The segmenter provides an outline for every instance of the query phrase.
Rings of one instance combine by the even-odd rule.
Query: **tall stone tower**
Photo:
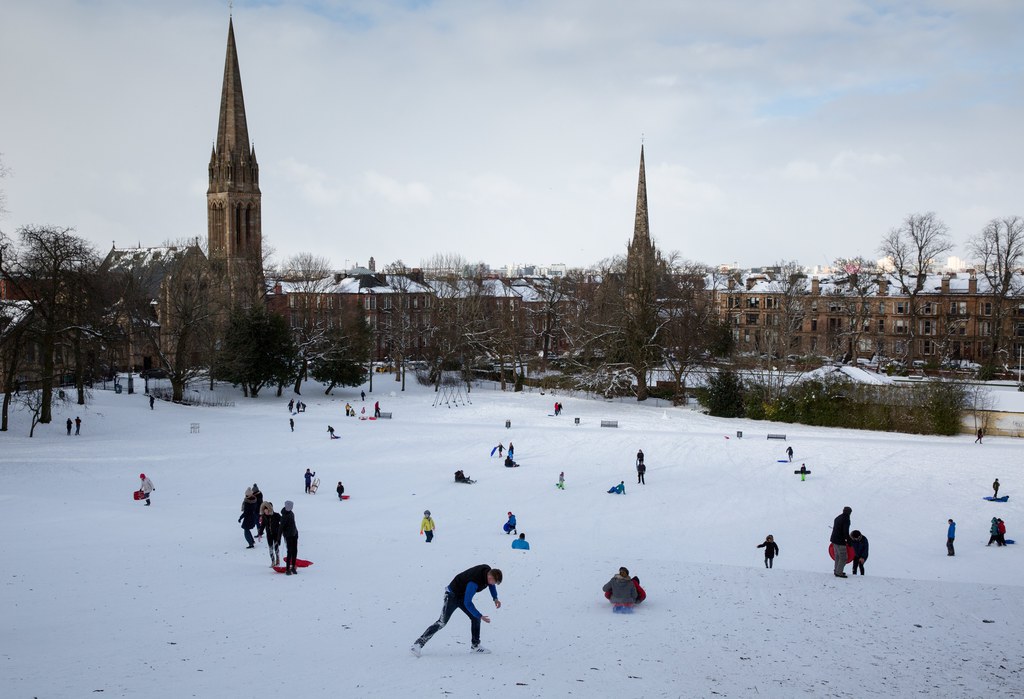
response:
[[[259,186],[259,170],[254,148],[250,147],[239,66],[232,22],[230,18],[217,137],[209,161],[208,212],[208,251],[214,278],[223,283],[229,305],[248,307],[259,302],[263,295],[261,210],[261,194]]]
[[[626,262],[626,291],[627,304],[634,313],[641,313],[643,306],[653,302],[656,289],[656,276],[659,271],[659,263],[657,250],[650,237],[648,215],[644,154],[643,145],[641,148],[634,230],[632,238],[628,246]]]
[[[657,335],[659,323],[658,310],[659,289],[666,268],[650,236],[648,214],[644,154],[642,145],[640,161],[634,231],[627,252],[623,294],[624,311],[623,328],[624,346],[627,360],[632,366],[637,382],[637,400],[645,400],[648,395],[648,372],[658,361],[659,352],[652,340]]]

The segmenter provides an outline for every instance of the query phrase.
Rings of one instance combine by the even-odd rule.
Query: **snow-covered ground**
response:
[[[1008,438],[935,438],[714,419],[694,412],[550,395],[473,391],[470,406],[432,408],[433,392],[411,384],[405,393],[379,375],[365,405],[377,399],[394,420],[363,421],[342,416],[346,400],[361,408],[357,388],[328,397],[311,385],[302,396],[309,408],[288,431],[287,395],[237,399],[235,408],[189,408],[101,390],[28,438],[27,415],[15,414],[10,432],[0,434],[0,505],[4,514],[0,693],[5,697],[209,697],[278,696],[429,697],[933,696],[992,697],[1024,695],[1023,545],[987,548],[989,518],[1003,517],[1010,537],[1024,540],[1022,443]],[[255,481],[278,508],[291,498],[300,532],[300,556],[316,563],[295,578],[273,573],[264,543],[247,551],[237,520],[244,489]],[[459,611],[416,659],[408,647],[440,611],[444,588],[455,573],[484,562],[504,570],[500,611],[481,593],[476,602],[493,620],[482,632],[492,655],[469,655],[469,622]],[[835,578],[826,550],[832,521],[845,504],[872,546],[865,577]],[[632,616],[612,614],[600,588],[622,564],[639,576],[650,597]],[[511,509],[533,550],[516,552],[501,527]],[[131,499],[143,471],[157,487],[151,508]],[[504,469],[490,447],[512,440],[520,469]],[[756,545],[773,533],[782,552],[769,572]],[[432,545],[417,535],[423,509],[431,509],[439,529]],[[957,556],[946,557],[945,540],[947,517],[958,521]],[[647,485],[635,485],[634,455],[641,446],[648,460]],[[310,466],[322,480],[319,494],[304,495],[302,474]],[[66,415],[83,417],[82,436],[65,436]],[[998,476],[1009,503],[984,502]],[[452,473],[460,467],[479,483],[457,486]],[[341,504],[333,492],[340,479],[352,497]],[[792,473],[802,462],[813,472],[805,483]],[[794,464],[778,463],[788,444],[795,449]],[[566,491],[554,488],[560,469],[566,471]],[[626,496],[605,494],[622,479]],[[765,440],[768,432],[788,434],[787,442]],[[562,416],[550,416],[555,399],[565,404]],[[600,419],[617,419],[618,429],[600,428]],[[342,439],[328,440],[327,423]]]

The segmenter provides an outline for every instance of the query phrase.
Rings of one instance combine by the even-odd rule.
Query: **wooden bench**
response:
[[[767,439],[771,440],[773,439],[786,441],[786,434],[773,434],[769,433],[767,436]]]
[[[390,412],[381,412],[378,417],[378,419],[392,419],[392,413]]]
[[[601,420],[600,427],[618,428],[618,424],[617,420]]]

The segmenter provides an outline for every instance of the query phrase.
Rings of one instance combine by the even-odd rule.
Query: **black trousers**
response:
[[[765,564],[766,568],[771,568],[773,567],[773,563],[774,557],[772,556],[773,557],[766,556],[765,559]]]
[[[298,537],[285,537],[286,549],[286,556],[285,558],[286,568],[293,570],[295,569],[295,560],[297,559]]]
[[[852,574],[856,575],[859,569],[861,575],[865,575],[863,563],[859,559],[855,557],[853,560],[853,567]]]
[[[947,551],[949,556],[955,555],[954,544],[954,538],[948,536],[947,541]]]
[[[421,646],[425,645],[438,631],[446,625],[456,610],[460,609],[471,619],[471,643],[476,647],[480,642],[481,621],[479,617],[473,617],[465,606],[463,600],[456,597],[453,593],[446,589],[441,614],[435,622],[425,630],[416,642]]]

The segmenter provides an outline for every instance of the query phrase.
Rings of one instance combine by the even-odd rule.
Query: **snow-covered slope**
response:
[[[1021,546],[986,547],[989,518],[998,515],[1024,540],[1021,443],[1008,439],[934,438],[713,419],[691,412],[557,396],[473,390],[471,406],[431,408],[434,394],[415,385],[403,394],[378,376],[372,395],[395,419],[368,422],[342,416],[345,400],[361,408],[357,389],[327,397],[310,385],[302,398],[309,405],[290,433],[285,397],[238,398],[235,408],[190,408],[158,402],[152,412],[144,396],[96,392],[89,407],[71,409],[83,419],[82,436],[65,436],[62,415],[28,440],[27,416],[16,414],[10,432],[0,435],[0,501],[5,517],[0,683],[4,696],[236,697],[256,695],[390,697],[435,696],[601,697],[754,696],[1020,696],[1023,692]],[[238,518],[243,491],[255,481],[276,506],[294,500],[301,556],[316,563],[295,578],[272,573],[265,543],[246,551]],[[482,593],[475,601],[493,619],[482,631],[491,656],[469,655],[469,622],[459,611],[416,659],[408,646],[440,612],[444,588],[455,573],[483,562],[504,569],[500,611]],[[834,579],[826,550],[832,521],[845,504],[872,545],[865,578]],[[650,597],[632,616],[612,615],[599,589],[622,564],[639,576]],[[515,553],[501,527],[511,509],[533,550]],[[151,508],[131,499],[143,471],[157,487]],[[520,469],[504,469],[490,447],[512,440]],[[782,552],[769,572],[756,545],[773,533]],[[432,545],[417,535],[423,509],[431,509],[439,529]],[[982,500],[997,475],[1011,501],[995,505]],[[957,557],[945,556],[946,521],[958,521]],[[648,466],[645,486],[635,485],[634,454],[642,446]],[[310,466],[322,480],[319,494],[304,495],[302,474]],[[458,486],[451,475],[460,467],[479,483]],[[333,492],[340,479],[353,498],[341,504]],[[628,485],[625,497],[604,492],[621,479]],[[805,483],[792,473],[802,462],[813,472]],[[795,449],[794,464],[778,463],[788,444]],[[566,472],[567,490],[554,488],[560,469]],[[765,440],[767,432],[788,434],[787,442]],[[550,416],[555,399],[565,404],[562,416]],[[599,427],[601,418],[618,420],[618,429]],[[327,423],[342,439],[328,440]]]

